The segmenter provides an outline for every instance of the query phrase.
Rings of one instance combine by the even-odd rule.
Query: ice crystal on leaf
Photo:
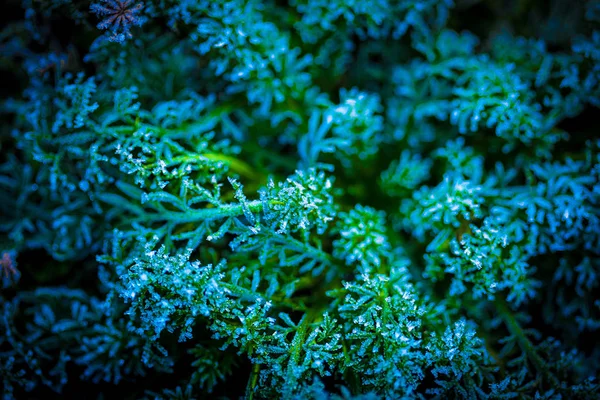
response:
[[[80,387],[92,398],[104,398],[118,386],[122,398],[177,399],[213,398],[366,400],[383,399],[594,399],[600,396],[597,334],[600,329],[600,144],[596,114],[600,103],[600,2],[529,1],[523,2],[428,0],[143,0],[23,0],[10,2],[0,37],[0,68],[8,83],[2,87],[0,145],[0,378],[4,399],[64,396]]]

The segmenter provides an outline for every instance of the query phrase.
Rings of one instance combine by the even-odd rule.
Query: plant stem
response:
[[[185,212],[174,212],[170,211],[147,215],[142,218],[144,222],[167,221],[178,223],[204,221],[210,221],[222,219],[230,217],[236,217],[244,214],[244,205],[240,204],[226,204],[220,206],[217,208],[209,208],[198,210],[192,210]],[[258,212],[262,210],[263,204],[261,200],[257,200],[246,203],[251,212]]]
[[[245,398],[248,400],[252,400],[254,395],[255,388],[257,384],[260,370],[260,364],[253,364],[246,390],[246,394]]]
[[[503,299],[497,298],[494,302],[498,311],[502,317],[509,331],[516,339],[520,347],[525,353],[536,369],[542,376],[548,380],[553,387],[560,387],[559,383],[555,376],[546,368],[543,360],[536,351],[535,347],[527,337],[526,334],[508,307]]]

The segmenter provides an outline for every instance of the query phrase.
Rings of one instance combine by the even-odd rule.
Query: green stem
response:
[[[310,325],[313,321],[315,311],[311,310],[304,314],[304,315],[298,326],[297,330],[291,345],[292,347],[292,352],[290,360],[293,365],[297,364],[302,348],[306,334]]]
[[[222,283],[223,286],[228,289],[234,294],[246,297],[255,300],[260,298],[265,299],[271,302],[276,306],[282,307],[289,308],[295,311],[306,311],[306,307],[302,304],[298,304],[291,299],[280,297],[266,297],[262,294],[251,291],[251,290],[227,283]]]
[[[251,166],[244,162],[234,157],[223,154],[215,153],[206,153],[198,155],[213,161],[219,161],[229,165],[230,169],[234,172],[249,179],[254,180],[258,178],[257,173],[253,170]]]
[[[167,168],[168,168],[181,163],[194,163],[203,158],[213,161],[225,163],[229,166],[230,170],[240,175],[253,180],[258,179],[259,175],[254,171],[250,165],[235,157],[229,155],[218,153],[201,153],[201,154],[174,156],[170,161],[166,163]],[[158,161],[153,163],[149,163],[145,168],[148,170],[152,170],[158,166]]]
[[[334,264],[334,258],[328,253],[292,237],[286,237],[279,235],[273,237],[273,241],[280,244],[289,246],[295,249],[299,253],[309,254],[313,255],[312,259],[318,259],[331,264]]]
[[[244,214],[244,205],[240,204],[225,204],[227,205],[222,205],[217,208],[209,208],[198,210],[193,210],[185,212],[177,212],[169,211],[147,215],[140,219],[146,222],[167,221],[179,223],[185,223],[203,221],[212,221],[232,217],[240,216]],[[262,210],[263,204],[261,200],[257,200],[246,203],[251,212],[258,212]]]
[[[352,394],[356,395],[360,393],[359,387],[358,380],[354,371],[351,367],[346,367],[344,371],[343,370],[344,379],[349,386]],[[349,366],[352,364],[348,350],[348,344],[344,336],[342,339],[343,352],[345,361],[345,365]]]
[[[526,334],[508,307],[503,299],[496,299],[494,302],[498,311],[502,317],[509,331],[516,339],[520,347],[525,353],[536,369],[542,376],[548,380],[552,387],[559,387],[559,383],[555,376],[546,368],[544,360],[540,357],[531,341],[527,338]]]
[[[246,394],[245,398],[248,400],[252,400],[254,395],[254,393],[258,380],[260,369],[260,364],[254,364],[251,371],[246,390]]]
[[[287,378],[286,385],[289,390],[293,390],[297,379],[295,368],[298,364],[307,333],[310,325],[313,321],[315,314],[315,310],[311,310],[304,314],[304,315],[298,326],[294,337],[291,344],[291,352],[287,370]],[[288,392],[286,398],[290,397],[291,393]]]

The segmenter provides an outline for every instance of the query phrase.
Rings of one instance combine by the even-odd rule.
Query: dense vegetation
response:
[[[0,378],[4,398],[81,398],[81,394],[100,399],[112,392],[124,399],[246,398],[251,399],[600,399],[600,169],[600,2],[550,0],[143,0],[9,0],[3,7],[0,65],[3,77],[0,140]]]

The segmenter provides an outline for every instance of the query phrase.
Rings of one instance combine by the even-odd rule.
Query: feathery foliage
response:
[[[0,68],[9,82],[3,87],[0,168],[0,376],[3,398],[57,398],[84,387],[89,397],[102,398],[118,389],[122,398],[169,399],[203,398],[373,400],[378,399],[600,399],[598,332],[600,328],[600,140],[595,114],[600,106],[600,1],[592,1],[396,0],[297,0],[283,1],[233,0],[63,0],[57,1],[9,0],[0,39]]]

